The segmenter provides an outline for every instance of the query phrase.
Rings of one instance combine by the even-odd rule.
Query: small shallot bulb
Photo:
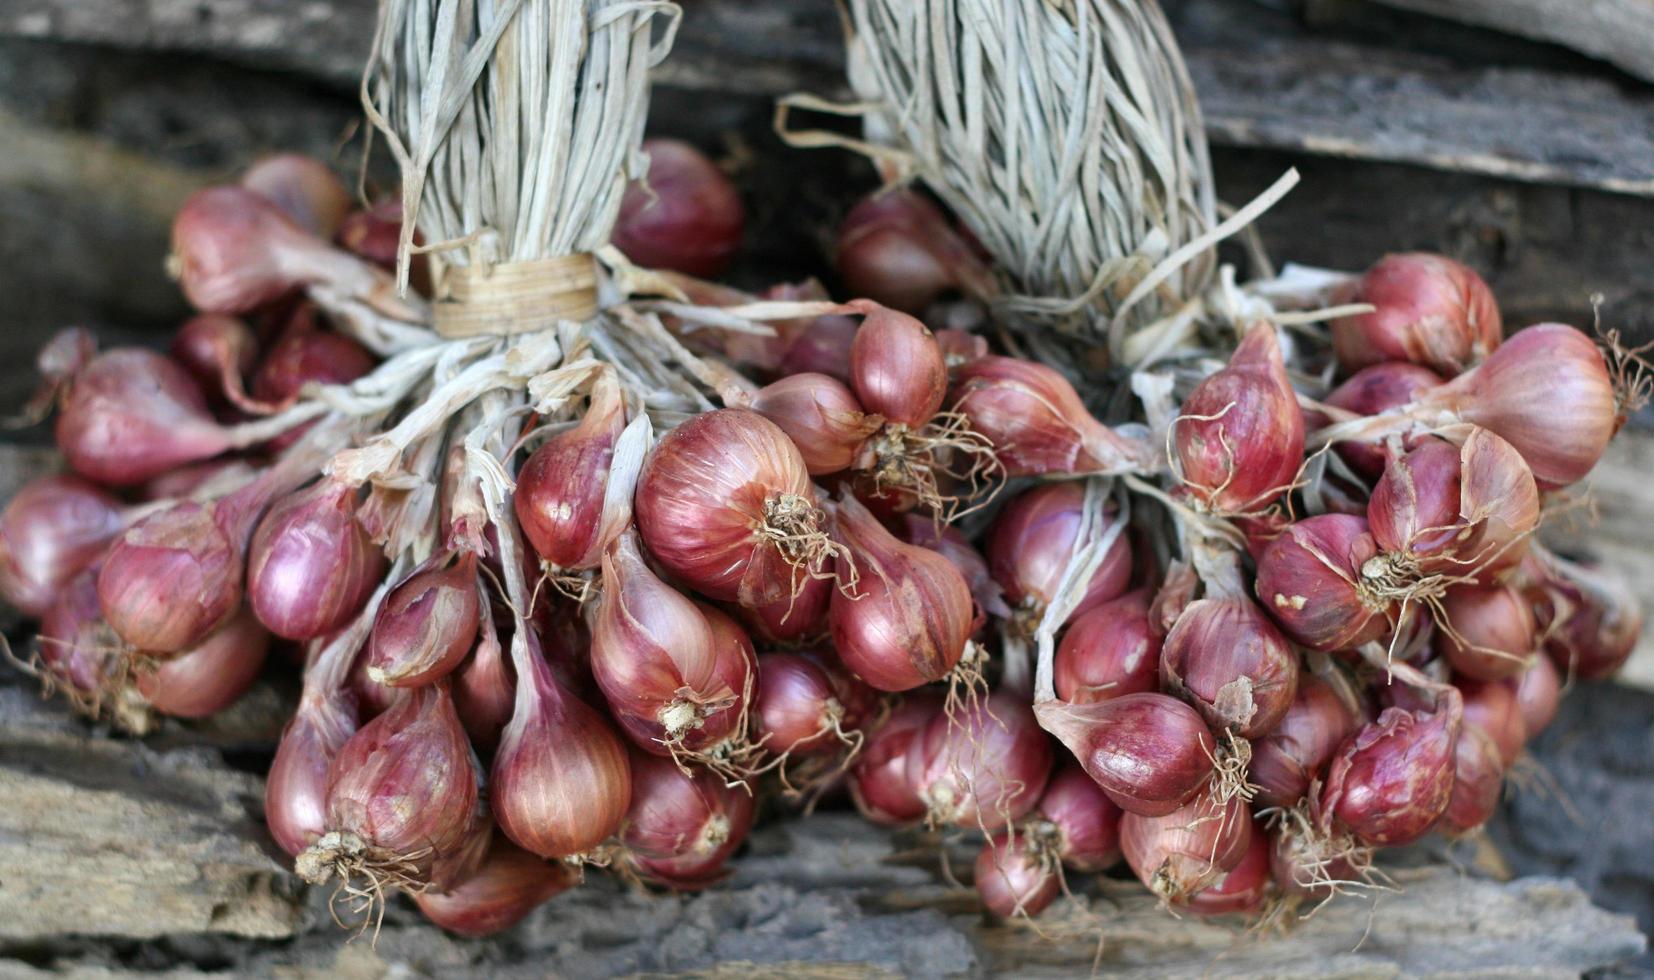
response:
[[[830,553],[823,512],[816,506],[805,460],[784,431],[761,415],[748,409],[729,408],[703,413],[678,426],[658,441],[640,472],[634,500],[636,527],[650,551],[667,571],[710,598],[753,606],[772,603],[793,594],[804,577],[832,574],[824,568]]]
[[[1288,811],[1287,818],[1274,833],[1269,858],[1271,877],[1284,896],[1293,901],[1323,901],[1338,893],[1338,886],[1343,883],[1361,883],[1365,881],[1372,851],[1345,836],[1325,837],[1314,829],[1305,809]]]
[[[1564,486],[1580,481],[1594,467],[1619,425],[1615,389],[1600,348],[1581,331],[1559,323],[1544,323],[1518,331],[1480,365],[1440,387],[1420,392],[1409,409],[1434,417],[1438,413],[1491,430],[1511,444],[1526,461],[1542,490]]]
[[[1292,485],[1303,459],[1305,432],[1303,416],[1289,382],[1274,327],[1265,321],[1250,327],[1224,368],[1202,380],[1184,401],[1172,431],[1173,461],[1184,488],[1208,509],[1221,514],[1248,514],[1266,508]]]
[[[980,851],[974,865],[974,883],[984,908],[992,915],[1002,919],[1037,916],[1054,901],[1061,891],[1061,882],[1053,858],[1038,847],[1029,833],[1001,833],[992,837]]]
[[[56,421],[55,440],[73,470],[94,481],[115,487],[142,483],[183,464],[207,459],[232,448],[230,435],[213,419],[199,385],[180,365],[163,355],[136,348],[116,348],[100,354],[74,376]]]
[[[647,267],[668,269],[711,280],[724,273],[740,246],[746,217],[737,188],[714,163],[692,146],[679,140],[656,138],[645,141],[642,148],[650,159],[646,181],[632,183],[626,190],[611,237],[612,243],[634,262]]]
[[[1041,725],[1066,745],[1087,773],[1119,807],[1130,813],[1161,815],[1174,811],[1196,794],[1213,777],[1217,746],[1206,724],[1195,710],[1179,700],[1159,693],[1138,693],[1084,705],[1050,700],[1034,706]]]
[[[99,574],[98,588],[104,616],[121,639],[139,650],[156,653],[172,653],[192,648],[233,616],[242,599],[244,547],[217,518],[217,507],[183,500],[136,522],[114,541]]]
[[[1507,683],[1513,684],[1518,708],[1524,724],[1524,733],[1528,739],[1534,738],[1553,721],[1560,705],[1561,693],[1561,679],[1555,666],[1549,657],[1535,657],[1521,674]],[[1467,698],[1467,720],[1468,724],[1469,707]]]
[[[847,706],[838,698],[838,691],[822,662],[800,653],[776,652],[763,655],[758,661],[758,682],[753,708],[754,736],[769,753],[801,755],[835,751],[851,739],[846,730],[853,729],[857,719],[846,719]]]
[[[202,312],[236,314],[248,312],[278,299],[297,287],[321,284],[350,296],[390,300],[390,281],[382,271],[329,245],[298,226],[272,202],[245,187],[219,186],[198,191],[183,204],[173,221],[171,265],[189,302]]]
[[[1432,712],[1391,707],[1341,745],[1332,759],[1319,800],[1321,832],[1329,835],[1336,829],[1345,830],[1368,845],[1397,846],[1415,841],[1427,833],[1446,808],[1453,792],[1456,742],[1461,725],[1462,697],[1450,687],[1438,696],[1438,707]]]
[[[1536,626],[1531,606],[1515,588],[1502,586],[1455,586],[1440,599],[1437,648],[1457,673],[1481,680],[1496,680],[1515,676],[1523,670],[1536,650]]]
[[[939,523],[934,517],[910,512],[901,516],[895,531],[904,542],[934,550],[949,559],[965,578],[977,607],[973,635],[984,626],[989,615],[1003,619],[1009,619],[1013,612],[1005,601],[1002,588],[994,578],[986,559],[962,532],[955,527]]]
[[[368,878],[369,886],[430,881],[438,863],[467,849],[479,811],[481,774],[453,707],[446,684],[440,683],[408,691],[389,709],[347,739],[328,769],[327,831],[295,859],[295,870],[306,882],[322,885],[335,873],[348,882],[359,874]]]
[[[973,702],[952,716],[945,714],[934,717],[909,747],[906,778],[915,786],[932,824],[979,829],[989,833],[1021,819],[1037,804],[1052,769],[1053,754],[1050,742],[1023,697],[1001,692]]]
[[[195,647],[167,658],[146,661],[136,673],[136,686],[140,694],[160,713],[179,718],[204,718],[227,708],[248,691],[262,670],[269,647],[269,634],[249,611],[245,609]]]
[[[1529,734],[1515,694],[1507,682],[1489,682],[1461,679],[1454,682],[1464,698],[1463,727],[1481,729],[1490,736],[1499,749],[1500,757],[1505,766],[1512,765],[1520,755]]]
[[[906,760],[911,745],[941,711],[940,699],[922,691],[908,696],[894,709],[886,720],[869,734],[848,775],[847,782],[852,799],[861,815],[873,823],[889,826],[900,826],[916,822],[926,814],[926,805],[907,776]]]
[[[1248,831],[1245,851],[1239,862],[1216,883],[1187,898],[1186,906],[1197,914],[1207,916],[1256,913],[1262,909],[1272,890],[1271,859],[1272,843],[1258,818],[1247,816]]]
[[[254,163],[242,176],[241,185],[267,199],[302,228],[321,239],[332,239],[352,207],[351,196],[341,181],[324,162],[300,154],[284,153],[265,157]]]
[[[1244,799],[1236,795],[1224,801],[1209,790],[1201,792],[1181,808],[1160,816],[1144,816],[1127,812],[1120,822],[1121,848],[1128,864],[1145,886],[1165,903],[1181,905],[1198,892],[1216,884],[1245,857],[1250,841],[1252,821]]]
[[[835,586],[831,579],[810,577],[800,581],[798,595],[783,595],[770,602],[750,608],[738,607],[734,610],[756,639],[776,644],[793,645],[823,637],[828,629],[827,616]]]
[[[1070,382],[1054,369],[1030,360],[988,355],[955,368],[952,407],[967,418],[971,429],[989,440],[1006,477],[1071,474],[1145,472],[1154,468],[1158,452],[1145,443],[1114,431],[1091,415]]]
[[[891,692],[905,691],[950,675],[963,656],[972,626],[972,596],[964,577],[946,557],[929,549],[907,544],[893,537],[863,505],[848,495],[834,506],[834,537],[846,550],[860,576],[852,595],[837,589],[832,596],[829,617],[834,646],[844,664],[873,688]]]
[[[1082,482],[1064,481],[1038,485],[1017,496],[1003,508],[990,531],[985,551],[991,572],[1028,633],[1037,625],[1047,606],[1055,597],[1074,552],[1081,546],[1080,536],[1085,518],[1085,488]],[[1078,616],[1122,594],[1132,575],[1133,558],[1128,540],[1124,535],[1117,536],[1086,588],[1073,614]]]
[[[105,704],[104,699],[119,682],[123,660],[112,632],[101,617],[96,586],[97,568],[93,566],[69,581],[43,615],[38,636],[38,655],[41,670],[49,684],[63,691],[76,709],[89,716],[97,716],[107,711],[117,714],[134,700],[128,697],[118,704]],[[148,709],[135,704],[134,725],[124,725],[141,735],[148,726]]]
[[[175,334],[170,350],[171,356],[190,373],[216,406],[245,397],[244,381],[254,368],[259,354],[257,338],[245,322],[234,317],[216,314],[201,314],[185,322]]]
[[[835,378],[819,373],[800,373],[787,376],[762,388],[752,396],[750,407],[778,426],[796,445],[811,476],[835,473],[849,468],[863,442],[881,426],[883,420],[865,413],[852,390]]]
[[[1327,405],[1364,415],[1373,415],[1409,404],[1420,391],[1440,386],[1444,382],[1441,377],[1426,367],[1402,361],[1377,364],[1361,369],[1327,395],[1324,401]],[[1338,444],[1338,451],[1359,474],[1371,477],[1379,475],[1384,470],[1385,458],[1382,448],[1357,441]]]
[[[272,506],[258,526],[249,549],[246,593],[255,616],[274,634],[292,640],[310,640],[339,628],[361,610],[384,574],[386,563],[382,551],[371,542],[355,516],[356,489],[326,476],[308,488],[287,496]]]
[[[553,676],[531,632],[521,622],[513,641],[513,661],[518,673],[514,713],[503,732],[491,770],[490,799],[498,826],[511,841],[542,858],[555,859],[587,854],[620,829],[631,801],[631,771],[625,746],[604,716],[564,689]]]
[[[1565,676],[1587,680],[1603,679],[1612,675],[1629,659],[1642,632],[1643,616],[1639,601],[1625,581],[1607,569],[1588,568],[1552,557],[1547,563],[1544,591],[1549,600],[1538,607],[1545,633],[1545,649]]]
[[[538,906],[579,883],[579,870],[565,862],[544,860],[514,845],[501,833],[493,831],[485,860],[476,870],[444,891],[424,890],[412,895],[414,902],[429,921],[446,931],[470,938],[479,938],[504,932],[523,920]]]
[[[482,613],[476,556],[466,551],[454,557],[436,556],[417,568],[390,592],[377,614],[370,637],[368,653],[368,675],[377,682],[393,687],[419,687],[445,676],[457,668],[476,641]]]
[[[489,753],[497,746],[501,732],[512,716],[515,697],[514,676],[490,614],[482,617],[481,634],[471,655],[452,675],[452,689],[457,711],[472,743],[481,753]]]
[[[1337,668],[1329,668],[1324,675],[1305,671],[1293,701],[1275,729],[1251,742],[1252,754],[1247,778],[1256,788],[1255,801],[1264,806],[1290,807],[1305,796],[1313,782],[1320,776],[1338,748],[1368,720],[1354,683]]]
[[[578,425],[555,434],[531,454],[518,473],[514,509],[525,536],[540,558],[556,571],[581,571],[597,568],[609,543],[621,532],[629,513],[612,513],[604,507],[615,446],[627,422],[618,384],[604,382],[595,387],[590,406]]]
[[[1130,694],[1159,691],[1159,666],[1163,637],[1150,621],[1147,591],[1138,590],[1105,603],[1073,619],[1057,649],[1053,663],[1056,694],[1064,701],[1079,704],[1092,703]]]
[[[1103,871],[1120,859],[1119,826],[1123,812],[1079,766],[1070,762],[1059,765],[1047,784],[1045,790],[1029,820],[1049,825],[1053,849],[1065,867],[1082,872]]]
[[[931,331],[916,318],[866,300],[853,303],[865,316],[852,342],[850,368],[854,393],[865,411],[882,416],[887,422],[917,429],[927,425],[941,408],[947,393],[948,373],[942,350]]]
[[[1255,589],[1262,605],[1292,640],[1315,651],[1348,650],[1389,634],[1394,603],[1381,598],[1369,585],[1362,569],[1380,552],[1364,518],[1341,514],[1325,514],[1299,520],[1268,545],[1258,561]]]
[[[1189,701],[1215,730],[1227,730],[1247,740],[1267,733],[1275,727],[1293,702],[1300,672],[1299,655],[1253,601],[1243,596],[1200,599],[1188,605],[1164,640],[1160,662],[1163,687]]]
[[[85,480],[69,474],[40,476],[26,483],[0,513],[0,596],[28,617],[38,618],[44,615],[68,584],[101,556],[126,522],[119,500]]]
[[[921,315],[935,301],[957,291],[981,297],[994,289],[991,274],[965,239],[954,230],[940,210],[918,191],[902,188],[877,193],[858,202],[841,222],[834,251],[834,264],[849,291],[914,315]]]
[[[391,197],[374,203],[365,208],[354,211],[345,217],[336,234],[336,243],[351,252],[385,269],[395,269],[402,225],[402,211],[400,201]],[[416,270],[420,256],[415,256]]]
[[[1497,809],[1506,766],[1498,746],[1486,732],[1477,726],[1466,724],[1461,727],[1455,748],[1454,784],[1449,802],[1440,819],[1439,828],[1453,836],[1469,834],[1481,828]]]
[[[1452,376],[1482,360],[1498,346],[1503,335],[1500,314],[1491,290],[1477,273],[1457,261],[1429,253],[1389,254],[1370,267],[1357,283],[1349,301],[1374,305],[1375,311],[1343,317],[1332,323],[1333,346],[1340,364],[1348,371],[1387,361],[1409,361]]]
[[[729,710],[739,704],[744,690],[729,684],[720,668],[720,640],[704,609],[661,580],[645,563],[636,533],[628,530],[616,540],[603,560],[602,588],[592,628],[591,669],[618,723],[637,744],[653,752],[666,752],[669,745],[704,745],[727,734],[732,723]]]
[[[850,316],[833,314],[815,318],[799,329],[789,342],[780,362],[779,373],[783,376],[805,373],[825,374],[847,386],[851,384],[850,353],[858,328],[858,322]]]
[[[332,761],[358,727],[355,699],[347,690],[302,697],[297,711],[284,730],[267,778],[265,794],[265,818],[275,842],[289,855],[295,857],[326,833],[327,774]]]
[[[1366,513],[1373,537],[1392,565],[1404,572],[1415,569],[1420,573],[1486,574],[1517,565],[1527,550],[1527,538],[1540,523],[1539,493],[1532,472],[1511,444],[1487,429],[1472,427],[1459,447],[1438,439],[1425,439],[1409,451],[1390,460],[1372,492]]]
[[[306,383],[343,384],[357,379],[371,371],[376,363],[371,352],[354,340],[331,332],[320,330],[291,333],[278,342],[263,359],[253,379],[253,393],[260,400],[275,404],[285,404],[297,398]]]
[[[710,885],[724,876],[726,860],[742,845],[754,819],[755,801],[745,787],[727,785],[726,780],[705,769],[693,768],[687,772],[671,760],[634,752],[631,761],[632,795],[621,839],[629,858],[644,877],[677,890],[693,890]]]

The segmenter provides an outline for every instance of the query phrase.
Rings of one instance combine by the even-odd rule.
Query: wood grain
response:
[[[1654,82],[1654,2],[1647,0],[1425,0],[1377,0],[1387,5],[1496,29],[1524,37],[1560,44],[1610,63],[1631,74]]]

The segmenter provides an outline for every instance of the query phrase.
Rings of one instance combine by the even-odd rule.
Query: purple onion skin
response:
[[[1463,701],[1455,689],[1442,692],[1445,703],[1431,714],[1394,707],[1385,709],[1375,721],[1347,740],[1334,757],[1319,801],[1323,833],[1342,827],[1364,843],[1376,846],[1398,846],[1424,837],[1446,809],[1453,793],[1456,743],[1461,724]]]
[[[1177,699],[1159,693],[1139,693],[1088,705],[1071,705],[1056,701],[1040,703],[1034,708],[1042,726],[1064,743],[1096,783],[1125,811],[1146,816],[1162,816],[1179,808],[1206,785],[1214,770],[1217,746],[1206,724],[1195,710]]]
[[[1328,682],[1311,673],[1304,673],[1293,702],[1274,730],[1252,742],[1252,756],[1248,771],[1248,780],[1258,788],[1255,800],[1264,806],[1291,806],[1305,795],[1314,779],[1318,778],[1340,745],[1357,731],[1365,720],[1359,704],[1343,696]]]
[[[1466,724],[1462,726],[1455,747],[1455,777],[1450,800],[1438,823],[1438,829],[1455,836],[1470,834],[1480,829],[1497,809],[1505,771],[1499,748],[1490,735],[1478,727]]]
[[[1237,597],[1196,600],[1183,611],[1164,642],[1160,663],[1163,686],[1191,703],[1214,730],[1228,730],[1243,738],[1253,738],[1271,731],[1285,714],[1295,696],[1300,669],[1298,655],[1279,630],[1250,598]]]
[[[1027,834],[1006,835],[1001,833],[984,845],[975,862],[974,871],[975,885],[983,905],[990,914],[1001,919],[1037,916],[1060,895],[1060,881],[1054,868],[1043,865]]]

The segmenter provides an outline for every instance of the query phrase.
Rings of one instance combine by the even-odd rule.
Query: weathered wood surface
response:
[[[1217,143],[1408,163],[1523,180],[1547,181],[1647,195],[1654,194],[1654,97],[1597,79],[1540,69],[1472,67],[1383,47],[1330,42],[1300,32],[1291,22],[1250,5],[1207,1],[1180,11],[1187,57],[1207,115],[1209,133]],[[295,71],[342,86],[355,83],[372,27],[373,0],[12,0],[0,8],[0,34],[159,51],[194,52]],[[676,51],[660,70],[661,83],[728,94],[771,96],[791,91],[843,92],[837,16],[828,0],[792,0],[759,4],[744,0],[698,0],[688,6]]]
[[[1496,29],[1529,38],[1560,44],[1608,62],[1643,79],[1654,80],[1654,2],[1647,0],[1475,0],[1377,0],[1391,6]]]

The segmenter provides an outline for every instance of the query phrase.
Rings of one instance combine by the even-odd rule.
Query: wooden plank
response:
[[[1623,91],[1602,80],[1543,70],[1470,67],[1386,48],[1328,42],[1261,16],[1251,32],[1215,43],[1186,37],[1188,59],[1205,107],[1212,139],[1227,145],[1295,150],[1321,155],[1403,162],[1451,170],[1654,196],[1654,95]],[[286,2],[282,0],[14,0],[0,7],[0,35],[105,44],[123,48],[194,52],[296,71],[340,86],[354,86],[372,25],[373,0]],[[842,55],[832,4],[807,0],[758,5],[742,0],[697,0],[688,7],[676,52],[661,68],[662,83],[710,93],[770,96],[800,89],[833,94],[842,92]]]
[[[1654,81],[1654,0],[1430,0],[1377,0],[1386,5],[1491,28],[1532,39],[1559,44],[1603,60],[1644,79]]]

